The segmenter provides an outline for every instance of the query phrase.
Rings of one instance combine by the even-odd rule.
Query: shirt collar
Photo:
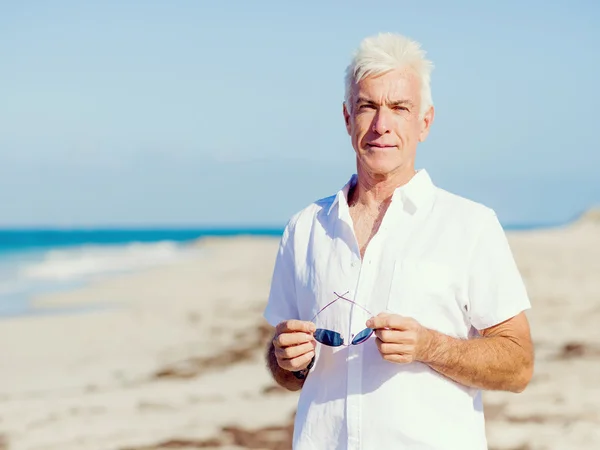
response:
[[[392,200],[400,199],[402,203],[411,203],[414,208],[417,209],[427,206],[429,202],[433,197],[435,187],[428,173],[425,169],[419,169],[415,175],[404,185],[397,187],[393,193]],[[353,174],[346,184],[338,192],[328,210],[327,213],[329,215],[336,205],[343,201],[346,206],[349,190],[356,185],[358,178],[357,174]]]

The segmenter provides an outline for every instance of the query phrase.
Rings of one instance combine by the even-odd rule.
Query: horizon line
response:
[[[220,231],[283,231],[287,224],[282,224],[173,224],[106,224],[94,225],[90,224],[72,225],[16,225],[4,226],[0,225],[0,232],[21,232],[25,231],[36,232],[48,232],[111,231]],[[523,221],[502,223],[503,228],[510,229],[553,227],[570,224],[579,219],[579,215],[568,220],[560,221],[533,221],[529,222]]]

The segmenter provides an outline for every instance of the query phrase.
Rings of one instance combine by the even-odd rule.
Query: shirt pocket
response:
[[[460,285],[458,276],[452,268],[441,263],[425,260],[413,260],[407,259],[395,262],[388,300],[387,308],[388,312],[414,318],[423,326],[449,334],[462,336],[468,334],[468,312],[460,293]]]

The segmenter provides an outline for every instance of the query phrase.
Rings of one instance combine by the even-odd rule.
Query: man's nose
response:
[[[388,112],[383,108],[379,109],[373,120],[372,129],[375,132],[380,135],[384,135],[390,131],[390,121],[391,119]]]

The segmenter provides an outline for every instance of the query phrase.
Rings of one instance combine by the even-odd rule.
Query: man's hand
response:
[[[283,369],[289,371],[299,371],[305,369],[310,363],[315,354],[316,341],[312,335],[316,329],[315,325],[311,322],[295,320],[289,320],[277,324],[276,331],[273,341],[274,350],[278,365]]]
[[[430,337],[429,330],[418,323],[415,319],[394,314],[385,313],[381,313],[365,322],[367,327],[375,329],[376,340],[376,344],[383,358],[388,361],[398,363],[410,363],[416,361],[422,361],[430,343]]]

